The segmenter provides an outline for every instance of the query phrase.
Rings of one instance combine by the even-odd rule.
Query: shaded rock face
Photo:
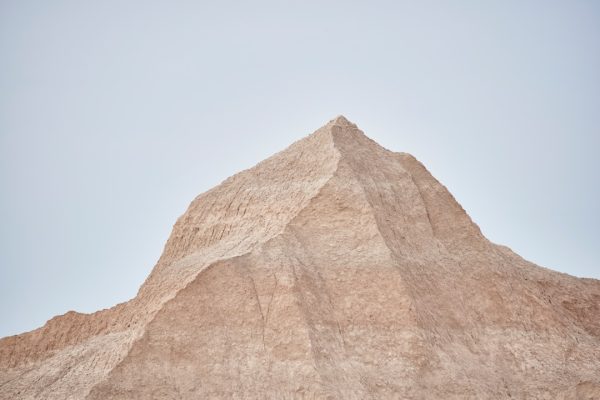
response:
[[[338,117],[311,135],[196,198],[175,225],[160,260],[133,300],[90,315],[71,312],[55,318],[38,330],[0,340],[0,399],[189,399],[222,398],[263,399],[600,399],[600,281],[572,277],[536,266],[503,247],[489,242],[453,197],[412,155],[384,150],[343,117]]]

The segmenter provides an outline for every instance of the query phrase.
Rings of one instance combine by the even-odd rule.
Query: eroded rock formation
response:
[[[384,150],[343,117],[338,117],[306,138],[196,198],[176,224],[159,261],[133,300],[90,315],[72,312],[54,318],[38,330],[0,340],[0,399],[266,399],[600,399],[600,282],[555,272],[529,263],[505,247],[489,242],[453,197],[412,155]]]

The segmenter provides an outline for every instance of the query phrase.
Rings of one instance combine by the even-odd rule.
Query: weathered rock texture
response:
[[[340,116],[311,135],[196,198],[175,225],[160,260],[133,300],[90,315],[72,312],[52,319],[41,329],[0,340],[0,399],[263,399],[600,399],[600,281],[580,279],[536,266],[503,247],[489,242],[453,197],[412,155],[388,151],[366,137],[356,126]]]

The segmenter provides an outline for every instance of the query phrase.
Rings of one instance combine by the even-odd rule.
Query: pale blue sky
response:
[[[600,3],[595,1],[364,1],[241,2],[161,1],[0,1],[0,337],[40,327],[50,317],[71,310],[90,312],[131,298],[156,262],[173,223],[193,198],[239,170],[250,167],[342,113],[388,149],[413,153],[446,185],[491,240],[506,245],[534,263],[575,275],[600,278]]]

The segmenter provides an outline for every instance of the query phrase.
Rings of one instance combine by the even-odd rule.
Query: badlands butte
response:
[[[354,124],[340,116],[290,147],[198,196],[176,223],[155,268],[132,300],[93,314],[70,313],[50,319],[41,329],[0,340],[0,399],[11,399],[520,399],[600,399],[600,281],[573,277],[534,265],[503,246],[491,243],[448,191],[411,154],[390,152],[365,136]]]

